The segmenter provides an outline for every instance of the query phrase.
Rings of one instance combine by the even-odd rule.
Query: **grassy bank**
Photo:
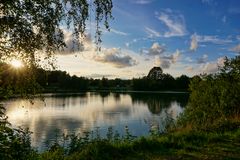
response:
[[[68,147],[64,148],[56,144],[47,151],[43,153],[34,153],[30,159],[42,159],[46,160],[55,159],[65,159],[69,160],[86,159],[101,159],[105,160],[110,159],[240,159],[240,129],[236,129],[235,131],[230,131],[222,133],[212,133],[188,131],[179,131],[172,133],[165,134],[139,138],[135,139],[128,139],[124,138],[118,139],[95,139],[83,142],[83,139],[75,139],[73,143]]]

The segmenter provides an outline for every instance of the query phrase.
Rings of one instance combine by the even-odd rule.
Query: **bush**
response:
[[[236,119],[240,122],[240,87],[240,56],[233,59],[226,59],[223,67],[221,68],[219,73],[212,75],[195,76],[190,83],[190,92],[191,92],[188,105],[184,113],[179,120],[179,124],[185,126],[189,125],[193,128],[196,129],[213,130],[213,128],[219,128],[218,125],[220,125],[224,122],[229,121]],[[221,125],[227,128],[232,129],[233,126]]]

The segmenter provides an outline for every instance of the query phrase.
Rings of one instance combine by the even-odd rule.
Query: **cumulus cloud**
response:
[[[166,69],[170,68],[171,62],[171,61],[165,59],[158,56],[155,58],[155,60],[154,64],[157,66],[159,66],[164,69]]]
[[[204,54],[202,57],[197,59],[197,63],[200,64],[206,63],[208,58],[208,55]]]
[[[164,46],[159,44],[160,43],[154,42],[156,43],[153,43],[151,47],[148,51],[147,53],[152,56],[160,55],[160,54],[164,53],[166,49],[165,48]]]
[[[95,61],[105,63],[110,64],[115,67],[117,68],[121,68],[133,66],[138,64],[138,62],[133,58],[129,55],[125,54],[122,53],[120,49],[116,48],[111,48],[109,49],[103,49],[102,53],[98,55],[97,54],[94,58]]]
[[[239,44],[234,47],[229,50],[240,54],[240,44]]]
[[[180,52],[177,48],[176,52],[171,55],[166,55],[161,57],[165,60],[167,60],[174,64],[175,63],[176,63],[180,56]]]
[[[192,35],[191,38],[190,50],[192,51],[196,51],[198,47],[198,44],[197,37],[196,33]]]
[[[208,62],[203,65],[202,65],[201,69],[202,67],[202,72],[207,73],[215,73],[220,69],[218,68],[223,66],[225,61],[225,57],[221,57],[219,58],[215,61],[211,62]]]
[[[182,36],[186,35],[187,33],[185,22],[185,19],[183,15],[182,14],[173,12],[171,9],[169,9],[159,13],[157,12],[155,13],[157,18],[164,24],[165,24],[168,29],[168,31],[164,33],[163,37],[167,37]]]
[[[65,45],[66,43],[66,47],[61,50],[57,53],[62,54],[68,53],[66,54],[73,53],[80,51],[84,51],[93,50],[93,44],[92,39],[90,34],[86,34],[81,37],[80,38],[78,42],[74,37],[73,38],[72,32],[71,32],[64,30],[63,30]],[[80,45],[77,44],[80,43]]]
[[[180,56],[181,52],[177,49],[175,53],[174,52],[172,62],[175,63],[176,63]]]
[[[176,63],[178,60],[180,56],[180,52],[177,48],[176,52],[171,55],[157,56],[156,55],[154,64],[157,66],[159,66],[163,68],[164,69],[170,68],[171,65]]]

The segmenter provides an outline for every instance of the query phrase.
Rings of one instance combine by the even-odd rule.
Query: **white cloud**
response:
[[[161,37],[161,34],[157,31],[148,27],[145,27],[145,29],[147,33],[150,38],[157,37]]]
[[[152,56],[157,55],[159,55],[165,52],[165,47],[164,46],[159,44],[160,43],[155,42],[148,51],[147,53]]]
[[[207,42],[217,44],[223,44],[230,43],[233,41],[230,39],[221,39],[217,37],[219,36],[213,35],[215,36],[210,35],[206,35],[200,36],[202,35],[196,35],[197,42],[201,42],[205,43]]]
[[[129,55],[122,53],[120,49],[116,48],[111,48],[109,49],[103,49],[102,53],[95,56],[94,59],[95,61],[105,63],[110,64],[115,67],[117,68],[121,68],[133,66],[138,64],[138,63],[134,58]]]
[[[223,66],[225,61],[225,57],[221,57],[219,58],[215,61],[211,62],[208,62],[203,65],[202,64],[202,69],[201,71],[205,73],[215,73],[220,69],[218,68]]]
[[[66,46],[66,47],[56,53],[63,54],[71,54],[81,51],[85,51],[94,50],[94,45],[92,41],[92,38],[90,34],[86,34],[81,37],[80,38],[78,42],[74,37],[73,38],[72,32],[70,32],[66,30],[63,29],[64,39]]]
[[[132,0],[132,3],[139,4],[148,4],[153,2],[155,0]]]
[[[161,57],[162,59],[167,60],[174,64],[175,63],[177,62],[180,56],[180,52],[178,49],[175,51],[176,52],[171,55],[166,55]]]
[[[166,37],[183,36],[187,34],[186,26],[185,24],[185,20],[183,15],[179,13],[173,13],[172,9],[167,11],[162,12],[158,13],[158,12],[155,13],[157,17],[160,21],[166,25],[169,31],[165,32],[163,36]]]
[[[218,36],[214,35],[198,35],[195,33],[191,35],[191,39],[190,48],[188,48],[192,51],[196,51],[199,46],[205,47],[205,45],[203,44],[198,44],[201,43],[206,43],[221,44],[231,43],[233,38],[229,37],[226,39],[220,39]]]
[[[173,55],[172,63],[176,63],[177,62],[179,58],[181,53],[179,53],[181,52],[177,49],[175,53]]]
[[[117,34],[117,35],[126,36],[129,34],[115,29],[111,28],[110,31],[111,32]]]
[[[237,53],[240,53],[240,44],[239,44],[234,47],[229,50]]]
[[[159,66],[163,68],[163,69],[167,69],[170,68],[171,65],[176,63],[179,59],[180,55],[180,51],[178,49],[171,55],[157,56],[156,55],[154,64],[157,66]]]
[[[226,60],[226,58],[225,57],[221,57],[217,59],[217,64],[221,67],[223,67]]]
[[[186,71],[191,72],[193,72],[193,67],[192,66],[188,66],[184,69],[186,69]]]
[[[192,51],[196,51],[196,50],[198,47],[197,34],[196,33],[192,35],[191,38],[190,50]]]
[[[166,69],[170,68],[171,62],[170,61],[165,59],[158,56],[156,57],[155,58],[155,62],[153,63],[157,66],[160,66],[161,68]]]

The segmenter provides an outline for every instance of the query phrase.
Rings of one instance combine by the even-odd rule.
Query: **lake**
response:
[[[135,136],[143,136],[149,134],[149,131],[154,127],[163,132],[168,118],[176,120],[178,116],[183,110],[187,103],[188,99],[188,93],[166,92],[133,92],[123,93],[101,92],[85,92],[87,93],[63,94],[43,94],[44,101],[42,98],[35,98],[32,104],[29,100],[21,98],[14,98],[3,102],[5,107],[9,122],[14,126],[19,126],[26,128],[33,132],[32,137],[32,145],[41,150],[46,146],[46,142],[55,140],[57,135],[77,133],[82,134],[87,131],[92,131],[99,127],[99,132],[101,136],[105,136],[109,127],[113,127],[113,130],[118,132],[120,135],[124,135],[125,131],[125,126],[128,126],[130,133]]]

